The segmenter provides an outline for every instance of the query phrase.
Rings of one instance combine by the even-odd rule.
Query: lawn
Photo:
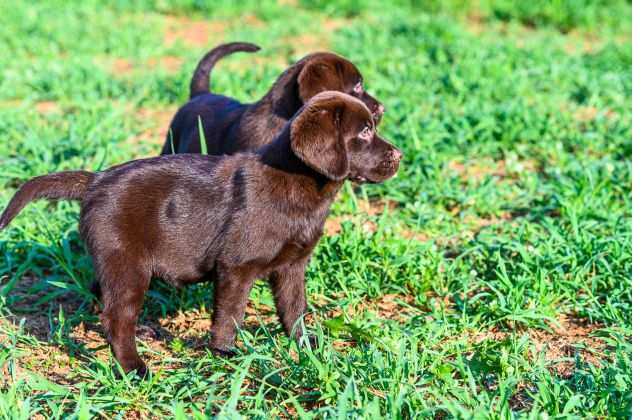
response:
[[[186,101],[191,72],[205,51],[223,41],[241,40],[258,43],[263,49],[255,54],[236,54],[220,62],[212,76],[213,91],[248,101],[259,99],[287,65],[314,50],[333,50],[352,60],[362,71],[367,89],[388,108],[380,131],[405,153],[398,177],[380,185],[346,186],[335,204],[307,273],[309,313],[304,322],[319,341],[314,350],[299,347],[282,333],[267,283],[259,281],[252,294],[245,324],[238,337],[238,356],[220,359],[208,352],[212,283],[177,290],[156,279],[146,297],[138,338],[139,347],[153,374],[145,381],[119,375],[92,307],[92,265],[77,232],[78,203],[33,203],[0,236],[0,415],[6,418],[228,418],[514,418],[631,417],[632,409],[632,3],[628,0],[493,1],[439,0],[343,0],[245,1],[147,0],[100,2],[51,0],[36,2],[0,0],[0,209],[21,183],[34,176],[67,169],[97,170],[136,158],[158,154],[173,112]]]

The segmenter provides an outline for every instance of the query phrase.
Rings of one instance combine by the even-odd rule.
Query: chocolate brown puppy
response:
[[[377,183],[392,177],[398,170],[401,153],[377,134],[371,113],[362,102],[342,93],[324,92],[313,97],[286,125],[274,141],[256,152],[217,157],[192,154],[173,155],[133,161],[98,173],[81,171],[57,173],[32,179],[19,189],[0,218],[0,228],[4,228],[28,202],[38,198],[67,198],[81,200],[80,232],[92,257],[103,306],[101,320],[114,355],[125,371],[146,372],[146,366],[137,353],[135,338],[136,325],[151,278],[158,277],[179,287],[210,279],[215,282],[211,348],[220,354],[231,350],[235,340],[236,326],[242,321],[250,290],[256,278],[269,278],[279,317],[286,333],[299,337],[304,333],[297,323],[306,309],[304,272],[314,248],[322,234],[324,222],[334,198],[346,179]]]
[[[214,64],[222,57],[236,51],[257,51],[260,47],[249,43],[231,43],[221,45],[210,51],[199,63],[191,82],[190,101],[179,109],[172,120],[161,154],[186,153],[200,153],[200,121],[203,128],[208,153],[212,155],[231,154],[241,151],[253,151],[273,140],[287,122],[310,98],[322,91],[337,91],[346,93],[359,99],[371,110],[375,121],[378,125],[385,108],[379,102],[364,90],[362,76],[354,64],[344,58],[330,52],[320,52],[308,55],[287,69],[278,79],[267,94],[257,102],[250,104],[243,104],[231,98],[209,92],[209,75]]]

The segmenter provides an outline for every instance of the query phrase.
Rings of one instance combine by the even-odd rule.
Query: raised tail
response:
[[[87,189],[94,179],[95,173],[84,171],[66,171],[33,178],[22,185],[10,201],[7,207],[0,217],[0,229],[5,228],[20,211],[29,203],[34,200],[42,198],[55,199],[81,199]]]
[[[210,73],[216,62],[225,56],[238,51],[247,52],[255,52],[261,49],[260,47],[252,43],[240,42],[235,42],[220,45],[211,50],[200,60],[192,78],[190,86],[190,98],[191,98],[204,93],[209,93],[210,89]]]

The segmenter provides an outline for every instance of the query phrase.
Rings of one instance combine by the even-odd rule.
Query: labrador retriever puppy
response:
[[[252,104],[243,104],[231,98],[209,92],[209,75],[215,63],[225,55],[238,51],[253,52],[259,50],[259,46],[248,43],[230,43],[221,45],[210,51],[198,64],[191,82],[190,101],[178,110],[172,121],[161,154],[188,153],[201,153],[200,126],[202,127],[208,153],[212,155],[233,154],[240,151],[253,151],[273,140],[290,118],[311,98],[318,93],[326,90],[344,92],[361,100],[371,111],[377,125],[384,112],[384,106],[364,90],[362,76],[354,64],[342,57],[328,52],[320,52],[308,55],[293,65],[282,74],[263,98]]]
[[[152,277],[159,277],[177,287],[211,279],[215,284],[210,346],[216,353],[224,354],[233,348],[237,325],[242,321],[250,290],[256,278],[269,278],[279,317],[286,333],[298,338],[304,334],[297,322],[306,308],[304,275],[310,256],[322,234],[324,222],[336,194],[346,179],[375,183],[384,181],[397,173],[401,154],[394,146],[378,136],[372,114],[362,102],[348,95],[336,92],[325,92],[316,95],[289,121],[274,141],[253,153],[243,153],[232,156],[174,155],[132,161],[98,173],[81,171],[61,172],[31,179],[19,189],[0,218],[0,229],[6,227],[28,202],[40,198],[79,199],[81,203],[79,228],[93,261],[96,277],[101,291],[102,323],[115,357],[125,371],[146,372],[146,366],[137,353],[135,338],[136,324]]]

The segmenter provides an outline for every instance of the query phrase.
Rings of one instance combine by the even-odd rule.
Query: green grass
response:
[[[627,418],[632,414],[632,3],[623,0],[533,1],[397,0],[387,7],[374,0],[252,2],[172,0],[123,2],[0,2],[0,208],[4,207],[19,185],[32,176],[68,169],[98,170],[139,156],[158,155],[171,112],[186,100],[191,72],[204,51],[225,39],[258,42],[263,51],[226,58],[213,73],[213,90],[247,101],[260,97],[288,64],[312,49],[329,48],[353,60],[363,72],[367,87],[388,109],[380,132],[400,147],[406,156],[398,177],[381,185],[344,188],[329,219],[340,225],[321,240],[308,269],[309,330],[320,339],[313,352],[297,346],[282,334],[268,286],[261,281],[253,292],[247,320],[238,340],[239,356],[229,360],[217,359],[207,349],[212,284],[176,290],[156,280],[147,296],[142,321],[158,334],[139,337],[139,346],[154,375],[145,382],[119,376],[91,307],[92,266],[77,232],[78,204],[34,202],[0,236],[0,415],[7,418],[114,418],[294,417],[315,418]],[[160,58],[178,59],[175,71],[161,65]],[[205,31],[201,39],[191,39],[190,27]],[[117,59],[129,70],[115,70]]]

